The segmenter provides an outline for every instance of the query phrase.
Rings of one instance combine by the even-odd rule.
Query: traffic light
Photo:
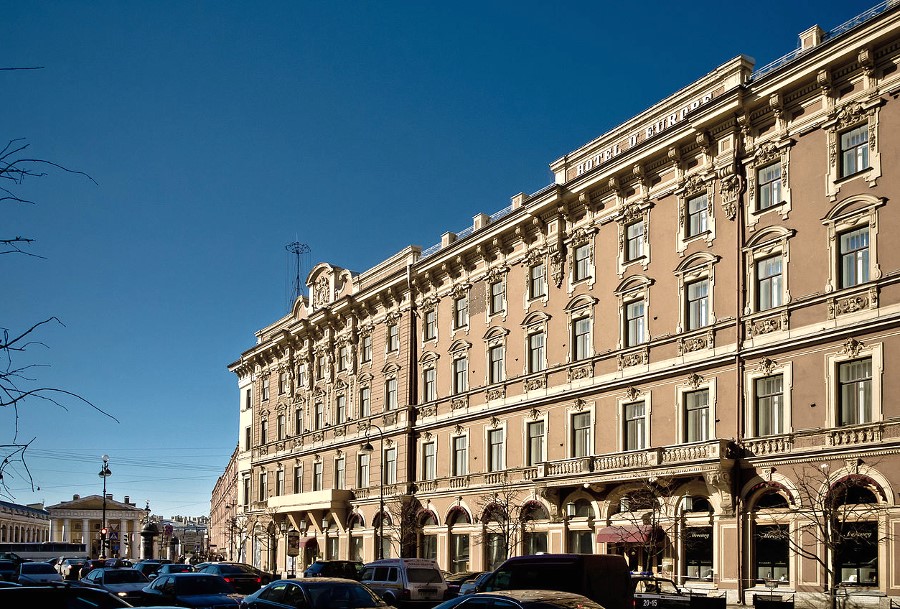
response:
[[[101,531],[102,536],[104,536],[105,537],[108,533],[108,528],[102,528]]]

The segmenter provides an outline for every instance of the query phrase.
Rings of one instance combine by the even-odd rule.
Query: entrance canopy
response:
[[[298,547],[301,548],[313,547],[317,547],[317,541],[316,537],[301,537],[298,542]]]

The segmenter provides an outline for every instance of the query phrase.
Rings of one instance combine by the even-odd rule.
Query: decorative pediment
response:
[[[51,513],[56,510],[68,510],[101,511],[103,508],[103,497],[100,495],[91,495],[64,502],[51,506],[47,506],[46,510]],[[136,506],[112,499],[107,498],[106,503],[106,507],[107,511],[132,511],[139,515],[145,514],[145,510]]]
[[[637,290],[644,289],[650,286],[654,283],[653,280],[643,275],[634,275],[624,280],[619,284],[614,292],[615,294],[620,295]]]
[[[596,304],[599,300],[591,296],[585,295],[579,295],[569,301],[565,308],[567,312],[578,310],[590,307]]]
[[[400,366],[393,362],[390,362],[384,366],[381,371],[383,375],[389,376],[396,375],[400,368]]]
[[[326,263],[320,263],[314,267],[308,276],[306,282],[310,295],[310,303],[313,310],[318,310],[326,307],[335,301],[352,281],[352,273],[342,268]]]
[[[523,327],[527,327],[540,324],[546,324],[550,320],[551,316],[547,314],[542,311],[535,311],[526,316],[523,320],[521,324]]]
[[[456,353],[466,351],[471,348],[472,344],[462,339],[458,339],[453,342],[448,350],[451,353]]]
[[[424,365],[431,364],[435,362],[440,358],[440,354],[436,352],[432,351],[425,351],[419,359],[419,363]]]
[[[493,326],[487,330],[482,339],[486,341],[498,340],[504,337],[509,334],[509,330],[506,328],[498,326]]]

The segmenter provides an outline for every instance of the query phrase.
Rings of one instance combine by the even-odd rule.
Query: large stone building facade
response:
[[[235,535],[237,499],[237,461],[238,449],[235,448],[223,473],[217,480],[211,495],[211,500],[209,522],[209,555],[232,560],[236,560],[235,547]]]
[[[49,541],[50,531],[50,516],[42,504],[22,505],[8,502],[0,501],[0,543],[28,543]]]
[[[900,224],[893,193],[900,190],[900,10],[889,1],[831,33],[815,27],[801,34],[801,49],[757,71],[748,57],[736,58],[604,135],[550,164],[555,182],[491,215],[479,214],[465,231],[446,234],[434,248],[409,248],[359,274],[323,262],[308,275],[309,298],[299,298],[290,314],[257,333],[257,343],[230,366],[242,392],[236,510],[247,524],[241,543],[249,558],[289,570],[317,557],[371,560],[378,556],[415,555],[434,558],[447,570],[487,570],[509,555],[540,551],[624,553],[635,570],[665,571],[689,586],[715,588],[741,600],[769,585],[802,592],[820,591],[840,581],[889,595],[900,594],[900,458],[900,406],[890,398],[900,389],[900,254],[891,237]],[[297,565],[285,555],[288,530],[299,531]]]

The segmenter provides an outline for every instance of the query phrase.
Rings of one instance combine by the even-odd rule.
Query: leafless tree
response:
[[[486,564],[493,569],[516,552],[527,529],[532,526],[529,516],[528,502],[525,489],[514,483],[505,472],[499,483],[493,491],[478,496],[474,501],[482,526],[480,532],[474,536],[475,545],[480,545],[488,552]]]
[[[0,497],[13,498],[9,484],[14,469],[34,489],[34,483],[26,461],[26,451],[35,438],[21,439],[19,425],[20,409],[28,403],[39,400],[49,402],[64,409],[74,402],[84,404],[115,420],[112,416],[93,405],[90,401],[71,391],[42,384],[38,378],[38,370],[45,365],[29,359],[30,351],[47,346],[38,336],[45,325],[52,324],[63,325],[59,318],[53,316],[15,330],[0,321],[0,407],[12,410],[14,422],[5,445],[0,443]],[[30,155],[29,146],[23,139],[11,139],[0,152],[0,203],[7,205],[34,205],[33,201],[20,194],[25,180],[46,177],[48,169],[81,175],[94,182],[88,175]],[[30,257],[43,258],[30,250],[35,239],[19,235],[0,235],[0,254],[18,254]]]
[[[392,500],[385,503],[385,510],[387,514],[385,522],[385,537],[390,540],[392,553],[404,558],[416,557],[419,537],[422,529],[420,518],[422,508],[421,504],[415,496],[410,494],[404,494],[396,497]]]
[[[651,570],[654,566],[659,567],[667,546],[667,541],[674,537],[676,520],[675,515],[677,497],[673,496],[669,481],[662,479],[654,479],[640,482],[620,498],[618,507],[610,527],[613,535],[618,534],[619,538],[617,542],[642,551],[644,570]]]

